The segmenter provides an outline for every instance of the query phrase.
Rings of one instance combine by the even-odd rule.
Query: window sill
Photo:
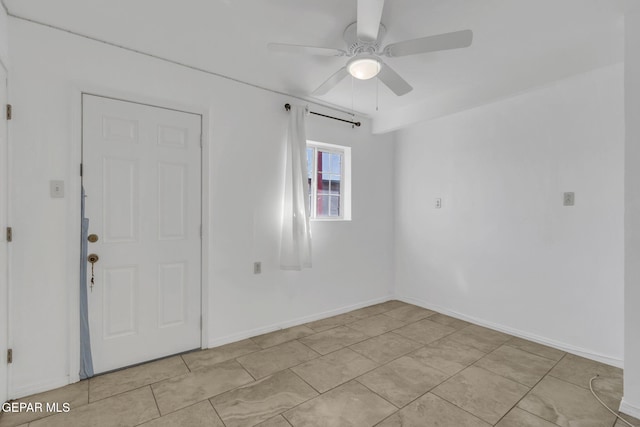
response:
[[[313,222],[349,222],[352,220],[349,218],[310,218],[310,221]]]

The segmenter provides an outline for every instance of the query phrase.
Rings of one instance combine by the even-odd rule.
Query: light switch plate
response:
[[[51,180],[50,183],[50,196],[53,198],[64,198],[64,181],[60,180]]]

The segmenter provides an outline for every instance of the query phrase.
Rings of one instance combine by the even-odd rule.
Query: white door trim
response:
[[[80,219],[81,187],[80,166],[82,159],[82,95],[86,94],[196,114],[202,117],[201,198],[202,237],[201,244],[201,313],[202,317],[201,336],[201,347],[205,349],[208,345],[209,294],[209,261],[210,248],[209,227],[210,221],[209,196],[211,171],[209,158],[210,112],[207,107],[181,104],[170,100],[156,98],[134,93],[121,92],[114,89],[84,84],[73,85],[71,96],[71,146],[69,164],[67,205],[69,214],[67,218],[67,228],[70,238],[67,265],[68,299],[69,366],[68,383],[79,382],[80,359],[79,288],[80,275],[79,270],[80,246]]]
[[[12,244],[7,244],[5,264],[6,295],[0,295],[4,299],[3,303],[6,315],[6,344],[2,351],[12,348],[12,306],[11,301],[12,297],[11,278],[12,252]],[[4,167],[5,176],[1,178],[6,179],[3,187],[0,191],[6,191],[5,209],[5,216],[6,224],[2,224],[8,227],[12,226],[11,204],[12,188],[12,173],[11,150],[10,127],[10,120],[6,121],[6,148],[5,157],[6,163]],[[12,387],[12,365],[7,363],[6,366],[6,384],[1,386],[4,387],[3,394],[7,399],[11,399]],[[5,80],[0,79],[0,84],[6,85],[5,89],[6,103],[10,105],[9,92],[9,73],[7,68],[0,57],[0,67],[5,76]],[[6,110],[4,105],[0,105],[0,110],[4,114]],[[0,232],[5,233],[4,228]],[[1,398],[0,403],[4,403]]]

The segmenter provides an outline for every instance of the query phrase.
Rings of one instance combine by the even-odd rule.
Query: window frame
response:
[[[317,141],[307,140],[306,148],[313,148],[311,177],[310,212],[310,221],[351,221],[351,147],[325,143]],[[318,167],[318,150],[330,154],[337,154],[341,156],[340,185],[340,195],[339,216],[317,216],[317,203],[318,191],[317,187]]]

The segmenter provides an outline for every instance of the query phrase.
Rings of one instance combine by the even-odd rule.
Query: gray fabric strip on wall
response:
[[[81,246],[80,269],[80,370],[79,374],[81,379],[91,378],[94,374],[92,361],[88,315],[87,277],[88,235],[89,219],[85,217],[85,193],[83,187],[81,201]]]

